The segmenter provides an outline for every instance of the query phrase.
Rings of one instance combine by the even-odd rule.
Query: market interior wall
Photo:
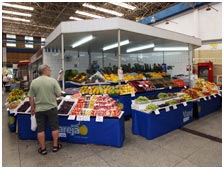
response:
[[[154,63],[159,64],[166,63],[168,67],[169,66],[174,66],[172,70],[168,70],[168,74],[169,73],[173,76],[179,74],[189,75],[188,74],[187,70],[186,72],[186,67],[188,64],[188,56],[189,56],[188,52],[164,52],[164,58],[163,56],[163,52],[151,52],[153,53],[135,54],[123,54],[121,58],[121,64],[126,64],[130,63],[132,66],[136,63],[138,63],[142,65],[147,64],[153,66]],[[89,68],[89,56],[87,52],[80,52],[78,58],[78,52],[76,51],[66,51],[64,55],[65,55],[65,70],[70,69],[76,69],[80,72],[85,72],[87,71],[85,70]],[[62,66],[61,64],[62,62],[60,50],[59,52],[51,52],[53,51],[48,52],[44,51],[43,64],[47,64],[51,67],[52,71],[52,77],[57,78],[58,74],[59,71]],[[118,60],[116,55],[111,53],[105,53],[104,56],[104,67],[112,66],[114,65],[118,66]],[[100,67],[101,69],[103,66],[103,58],[102,53],[91,53],[91,63],[96,60]]]

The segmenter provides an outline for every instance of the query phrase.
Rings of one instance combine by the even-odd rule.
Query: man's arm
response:
[[[34,115],[35,114],[35,110],[34,97],[31,96],[30,98],[29,96],[29,100],[31,108],[31,115]]]

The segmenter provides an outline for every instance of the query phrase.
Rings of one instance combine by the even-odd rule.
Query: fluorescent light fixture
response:
[[[73,16],[69,17],[69,19],[78,20],[76,21],[82,20],[83,20],[83,19],[76,17],[71,17]]]
[[[101,16],[100,16],[86,12],[78,10],[74,13],[76,13],[82,15],[88,16],[94,18],[106,18]]]
[[[15,12],[14,11],[2,10],[2,13],[14,15],[24,16],[31,17],[32,15],[27,13]]]
[[[9,7],[22,9],[27,10],[34,10],[34,8],[33,7],[29,7],[21,5],[13,4],[6,3],[2,3],[2,6],[6,6]]]
[[[100,11],[106,13],[108,13],[113,15],[118,16],[120,17],[124,15],[124,14],[111,10],[99,7],[93,5],[88,3],[84,3],[82,6],[92,9]]]
[[[107,2],[121,7],[128,9],[134,10],[137,8],[135,7],[130,5],[122,2]]]
[[[72,48],[74,48],[83,44],[93,39],[93,36],[91,35],[86,37],[85,37],[79,41],[75,42],[72,46]]]
[[[2,16],[3,19],[13,20],[16,21],[29,22],[31,21],[29,20],[20,18],[12,17]]]
[[[149,44],[147,45],[141,46],[127,49],[126,52],[128,53],[141,50],[152,48],[156,45],[152,44]]]
[[[103,47],[103,51],[104,51],[114,48],[118,47],[118,43],[114,43],[116,44],[113,44]],[[130,43],[129,40],[124,40],[126,41],[121,41],[120,44],[120,46],[126,45]]]
[[[158,47],[154,48],[154,51],[188,51],[189,50],[188,47]]]

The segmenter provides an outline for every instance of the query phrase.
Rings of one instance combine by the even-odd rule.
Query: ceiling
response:
[[[8,10],[18,12],[22,12],[31,13],[33,17],[23,17],[19,16],[19,18],[30,19],[30,23],[9,20],[2,18],[2,31],[3,33],[20,35],[24,35],[38,37],[47,37],[55,28],[60,22],[64,21],[68,21],[70,16],[77,17],[84,19],[92,19],[92,18],[81,15],[75,13],[76,10],[81,10],[90,12],[97,15],[103,16],[107,18],[112,17],[116,17],[113,15],[107,14],[91,9],[82,6],[83,2],[14,2],[10,4],[17,4],[32,7],[35,9],[32,12],[28,11],[14,8],[3,6],[2,7],[3,10]],[[124,14],[123,18],[136,21],[143,18],[154,14],[160,11],[170,7],[178,3],[176,2],[129,2],[129,4],[137,8],[134,10],[129,10],[109,3],[103,2],[90,2],[90,4],[108,9],[112,9],[116,11]],[[4,13],[3,16],[7,16],[16,17],[14,15]]]

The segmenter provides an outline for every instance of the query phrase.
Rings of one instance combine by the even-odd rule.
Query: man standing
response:
[[[50,77],[51,73],[50,67],[47,65],[40,65],[38,68],[38,72],[40,76],[32,81],[28,95],[29,97],[31,108],[31,115],[35,115],[37,123],[38,133],[37,135],[40,146],[41,147],[37,150],[41,154],[46,156],[47,152],[45,141],[45,123],[48,119],[50,126],[53,139],[53,147],[52,151],[57,152],[62,146],[59,142],[58,144],[59,128],[57,110],[57,103],[56,98],[61,96],[61,89],[56,79]]]

